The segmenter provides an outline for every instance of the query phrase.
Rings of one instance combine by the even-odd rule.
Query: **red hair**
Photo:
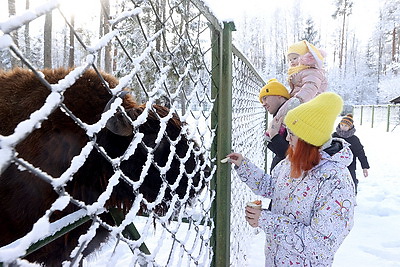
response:
[[[294,178],[299,178],[303,172],[307,172],[319,163],[321,159],[321,155],[319,151],[319,147],[309,144],[299,138],[294,149],[290,146],[287,151],[288,158],[291,163],[291,170],[290,175]]]

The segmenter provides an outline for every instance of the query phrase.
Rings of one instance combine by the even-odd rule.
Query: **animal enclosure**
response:
[[[265,116],[257,95],[264,82],[241,53],[231,44],[232,24],[219,22],[202,1],[117,1],[93,0],[86,14],[91,20],[76,17],[66,6],[68,1],[51,1],[19,12],[0,23],[0,79],[6,86],[0,89],[1,118],[0,139],[0,216],[0,261],[4,265],[20,265],[27,261],[59,267],[62,262],[68,266],[121,265],[140,266],[220,266],[224,264],[246,267],[246,241],[251,239],[251,232],[241,215],[244,204],[253,196],[234,176],[231,181],[231,167],[218,161],[232,149],[259,159],[260,167],[265,164],[265,146],[260,141],[266,125]]]

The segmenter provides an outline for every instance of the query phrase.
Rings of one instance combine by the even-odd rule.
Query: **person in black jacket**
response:
[[[353,154],[353,161],[348,167],[354,182],[355,188],[355,192],[357,193],[358,180],[355,173],[356,167],[356,157],[360,161],[363,171],[364,177],[368,177],[368,170],[370,167],[362,145],[359,138],[354,134],[356,130],[353,123],[353,114],[348,114],[343,117],[341,121],[337,127],[335,133],[333,133],[333,137],[338,137],[342,138],[350,144],[350,148]]]
[[[263,106],[274,118],[283,104],[291,97],[286,87],[276,79],[270,79],[265,86],[260,89],[259,99]],[[267,147],[276,155],[273,158],[270,168],[270,174],[273,168],[282,160],[286,157],[286,153],[289,145],[288,141],[286,140],[287,132],[285,127],[283,126],[282,122],[282,118],[278,121],[273,120],[270,124],[266,134]]]

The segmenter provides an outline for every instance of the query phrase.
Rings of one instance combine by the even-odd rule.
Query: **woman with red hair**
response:
[[[246,220],[253,227],[258,227],[266,233],[266,242],[265,251],[266,259],[265,266],[331,266],[335,253],[352,228],[355,202],[354,184],[347,167],[352,161],[353,156],[347,142],[342,139],[336,138],[330,139],[336,118],[342,109],[343,101],[336,93],[327,92],[319,95],[315,98],[289,111],[284,120],[288,131],[287,139],[289,143],[287,157],[276,166],[270,176],[239,153],[232,153],[228,155],[230,162],[234,164],[239,177],[257,194],[272,200],[272,210],[259,210],[246,206]]]

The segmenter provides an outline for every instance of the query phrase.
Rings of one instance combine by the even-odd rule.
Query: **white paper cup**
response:
[[[249,207],[250,207],[260,210],[262,209],[262,202],[261,204],[257,204],[253,202],[248,202],[245,204]],[[254,233],[255,235],[259,234],[260,230],[258,227],[254,229]]]
[[[246,206],[247,205],[249,207],[250,207],[261,210],[262,208],[262,204],[258,204],[260,205],[253,203],[255,202],[247,202]]]

